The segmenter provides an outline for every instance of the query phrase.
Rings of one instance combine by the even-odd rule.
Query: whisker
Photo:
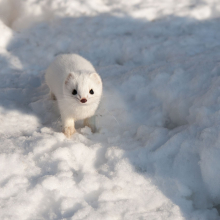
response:
[[[118,125],[119,127],[120,125],[117,119],[116,118],[116,117],[109,113],[117,123]]]

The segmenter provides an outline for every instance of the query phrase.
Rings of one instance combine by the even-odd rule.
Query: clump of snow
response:
[[[213,1],[209,0],[199,1],[181,0],[177,2],[172,0],[166,0],[162,2],[156,2],[140,0],[133,0],[129,1],[123,0],[118,1],[106,0],[92,0],[94,1],[87,0],[83,1],[79,0],[54,0],[39,1],[29,0],[24,1],[20,0],[0,0],[0,19],[7,25],[16,30],[24,29],[43,21],[51,22],[57,20],[57,18],[71,17],[92,16],[108,13],[115,16],[121,16],[128,15],[138,19],[146,19],[152,21],[165,16],[175,15],[173,16],[196,18],[194,19],[202,20],[210,18],[215,18],[219,17],[220,5],[218,1]]]
[[[0,50],[6,49],[5,48],[10,41],[12,36],[12,30],[9,28],[0,20],[0,29],[2,33],[1,32],[0,41]]]
[[[220,180],[218,176],[220,168],[219,156],[220,110],[220,66],[219,62],[220,52],[220,29],[219,18],[220,3],[208,0],[202,2],[182,1],[144,1],[140,0],[130,1],[63,1],[59,0],[31,1],[0,0],[0,65],[1,69],[0,94],[0,219],[98,219],[149,219],[197,219],[212,220],[219,219],[220,189]],[[56,101],[49,100],[49,91],[44,81],[44,71],[58,53],[77,53],[92,61],[103,80],[104,90],[101,104],[96,116],[98,132],[94,133],[87,127],[83,127],[81,122],[76,123],[77,132],[68,140],[62,132],[61,122]]]

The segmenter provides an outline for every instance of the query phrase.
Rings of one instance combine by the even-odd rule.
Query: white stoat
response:
[[[61,116],[63,127],[63,132],[69,139],[75,131],[75,121],[78,120],[84,119],[84,124],[90,127],[94,133],[95,129],[95,124],[94,117],[92,117],[95,113],[100,101],[102,93],[102,81],[100,77],[93,66],[89,61],[82,57],[76,54],[65,54],[61,55],[58,55],[55,59],[50,65],[46,71],[46,75],[45,77],[47,85],[49,86],[52,99],[57,100]]]

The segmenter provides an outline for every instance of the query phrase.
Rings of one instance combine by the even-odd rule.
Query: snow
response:
[[[92,220],[125,220],[141,219],[154,220],[164,219],[175,220],[213,220],[220,219],[220,159],[220,58],[220,2],[212,0],[196,1],[122,0],[106,1],[98,0],[90,1],[52,0],[40,1],[0,0],[0,149],[0,220],[37,220],[41,219]],[[49,98],[49,90],[44,81],[44,72],[55,56],[64,53],[78,53],[92,62],[103,79],[104,91],[100,107],[96,116],[99,131],[93,134],[89,127],[83,127],[81,122],[77,122],[77,133],[70,139],[66,139],[63,133],[57,103]]]

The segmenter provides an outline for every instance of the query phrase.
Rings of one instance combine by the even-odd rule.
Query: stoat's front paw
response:
[[[74,127],[64,127],[63,132],[67,138],[71,138],[71,137],[76,131]]]
[[[95,133],[97,131],[96,127],[95,116],[90,117],[92,118],[86,118],[84,121],[84,126],[86,126],[90,127],[92,132]]]

